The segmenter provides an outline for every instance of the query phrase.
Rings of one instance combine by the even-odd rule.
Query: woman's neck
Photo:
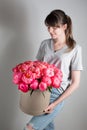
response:
[[[53,39],[54,45],[54,51],[58,50],[62,48],[66,45],[66,40],[62,40],[60,41],[56,39]]]

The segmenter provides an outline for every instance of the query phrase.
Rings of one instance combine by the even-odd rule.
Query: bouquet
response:
[[[56,66],[52,64],[48,64],[47,62],[37,61],[26,61],[17,65],[12,69],[13,73],[13,83],[17,85],[18,86],[18,90],[20,90],[25,93],[29,91],[31,91],[31,95],[32,93],[32,92],[38,89],[43,92],[43,91],[48,90],[51,92],[52,87],[55,88],[59,88],[62,80],[62,74],[61,70],[56,67]]]

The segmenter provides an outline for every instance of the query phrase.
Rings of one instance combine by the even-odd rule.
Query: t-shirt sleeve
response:
[[[38,60],[43,61],[45,51],[44,48],[44,42],[42,42],[37,53],[36,58]]]
[[[72,56],[71,65],[71,70],[83,70],[82,61],[82,50],[81,46],[78,46],[75,52],[73,58]]]

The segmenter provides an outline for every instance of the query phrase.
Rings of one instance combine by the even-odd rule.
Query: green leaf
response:
[[[35,90],[31,90],[30,95],[31,96],[34,91]]]
[[[48,86],[48,90],[52,93],[51,89],[52,91],[52,87],[50,86]]]

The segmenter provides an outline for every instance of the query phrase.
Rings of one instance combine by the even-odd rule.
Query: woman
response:
[[[81,50],[81,46],[78,45],[73,38],[72,31],[72,22],[70,17],[66,15],[64,11],[60,10],[54,10],[46,17],[45,21],[45,25],[47,26],[49,34],[51,35],[51,39],[44,40],[41,44],[37,55],[37,59],[41,61],[45,61],[51,64],[55,64],[58,68],[62,70],[63,74],[63,80],[61,84],[61,86],[58,90],[54,88],[52,89],[52,93],[50,99],[50,103],[48,107],[44,110],[44,114],[40,116],[36,116],[31,119],[27,125],[26,124],[25,130],[54,130],[54,126],[53,121],[55,117],[62,108],[63,106],[64,100],[69,96],[79,87],[80,77],[80,72],[82,69],[82,60],[81,55],[82,57]]]

